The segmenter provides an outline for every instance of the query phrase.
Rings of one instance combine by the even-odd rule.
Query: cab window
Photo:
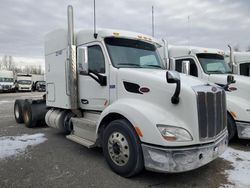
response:
[[[183,61],[189,61],[190,63],[190,75],[197,77],[198,77],[198,70],[194,60],[191,58],[187,58],[183,59],[180,59],[176,60],[176,71],[181,72],[182,72],[182,67]]]
[[[105,60],[101,47],[98,45],[92,45],[94,46],[89,46],[88,49],[88,58],[89,66],[89,70],[99,73],[105,73]]]

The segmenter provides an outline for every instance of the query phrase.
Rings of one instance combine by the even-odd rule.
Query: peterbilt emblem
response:
[[[212,91],[215,92],[217,91],[217,88],[216,87],[212,87]]]

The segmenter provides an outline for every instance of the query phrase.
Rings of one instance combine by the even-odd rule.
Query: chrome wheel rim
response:
[[[111,159],[115,164],[119,166],[123,166],[126,165],[129,159],[129,153],[130,155],[128,142],[124,135],[119,132],[113,132],[110,136],[108,142],[108,151]]]

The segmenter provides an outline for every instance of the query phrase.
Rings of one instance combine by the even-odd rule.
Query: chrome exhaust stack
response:
[[[232,49],[231,45],[228,45],[230,52],[230,58],[229,65],[231,68],[233,73],[236,74],[238,73],[238,68],[234,60],[234,56],[233,47]]]
[[[77,78],[76,59],[76,50],[74,32],[74,23],[73,12],[73,8],[70,4],[67,8],[68,28],[68,42],[67,61],[67,67],[66,72],[67,78],[66,76],[67,82],[66,80],[67,86],[67,94],[70,98],[70,108],[73,109],[77,109],[78,107],[78,97],[77,82]]]

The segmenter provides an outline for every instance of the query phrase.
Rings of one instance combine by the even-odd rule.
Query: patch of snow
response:
[[[15,156],[24,152],[28,146],[34,146],[42,143],[46,141],[47,140],[44,134],[42,133],[39,133],[31,135],[26,134],[19,136],[8,136],[0,137],[0,159],[3,159],[8,157]]]
[[[11,103],[15,102],[13,101],[0,101],[0,104]]]
[[[229,147],[220,157],[230,162],[234,169],[226,170],[225,173],[227,174],[229,182],[233,184],[237,187],[242,188],[249,188],[250,186],[250,152],[247,152],[239,150],[234,149]]]

